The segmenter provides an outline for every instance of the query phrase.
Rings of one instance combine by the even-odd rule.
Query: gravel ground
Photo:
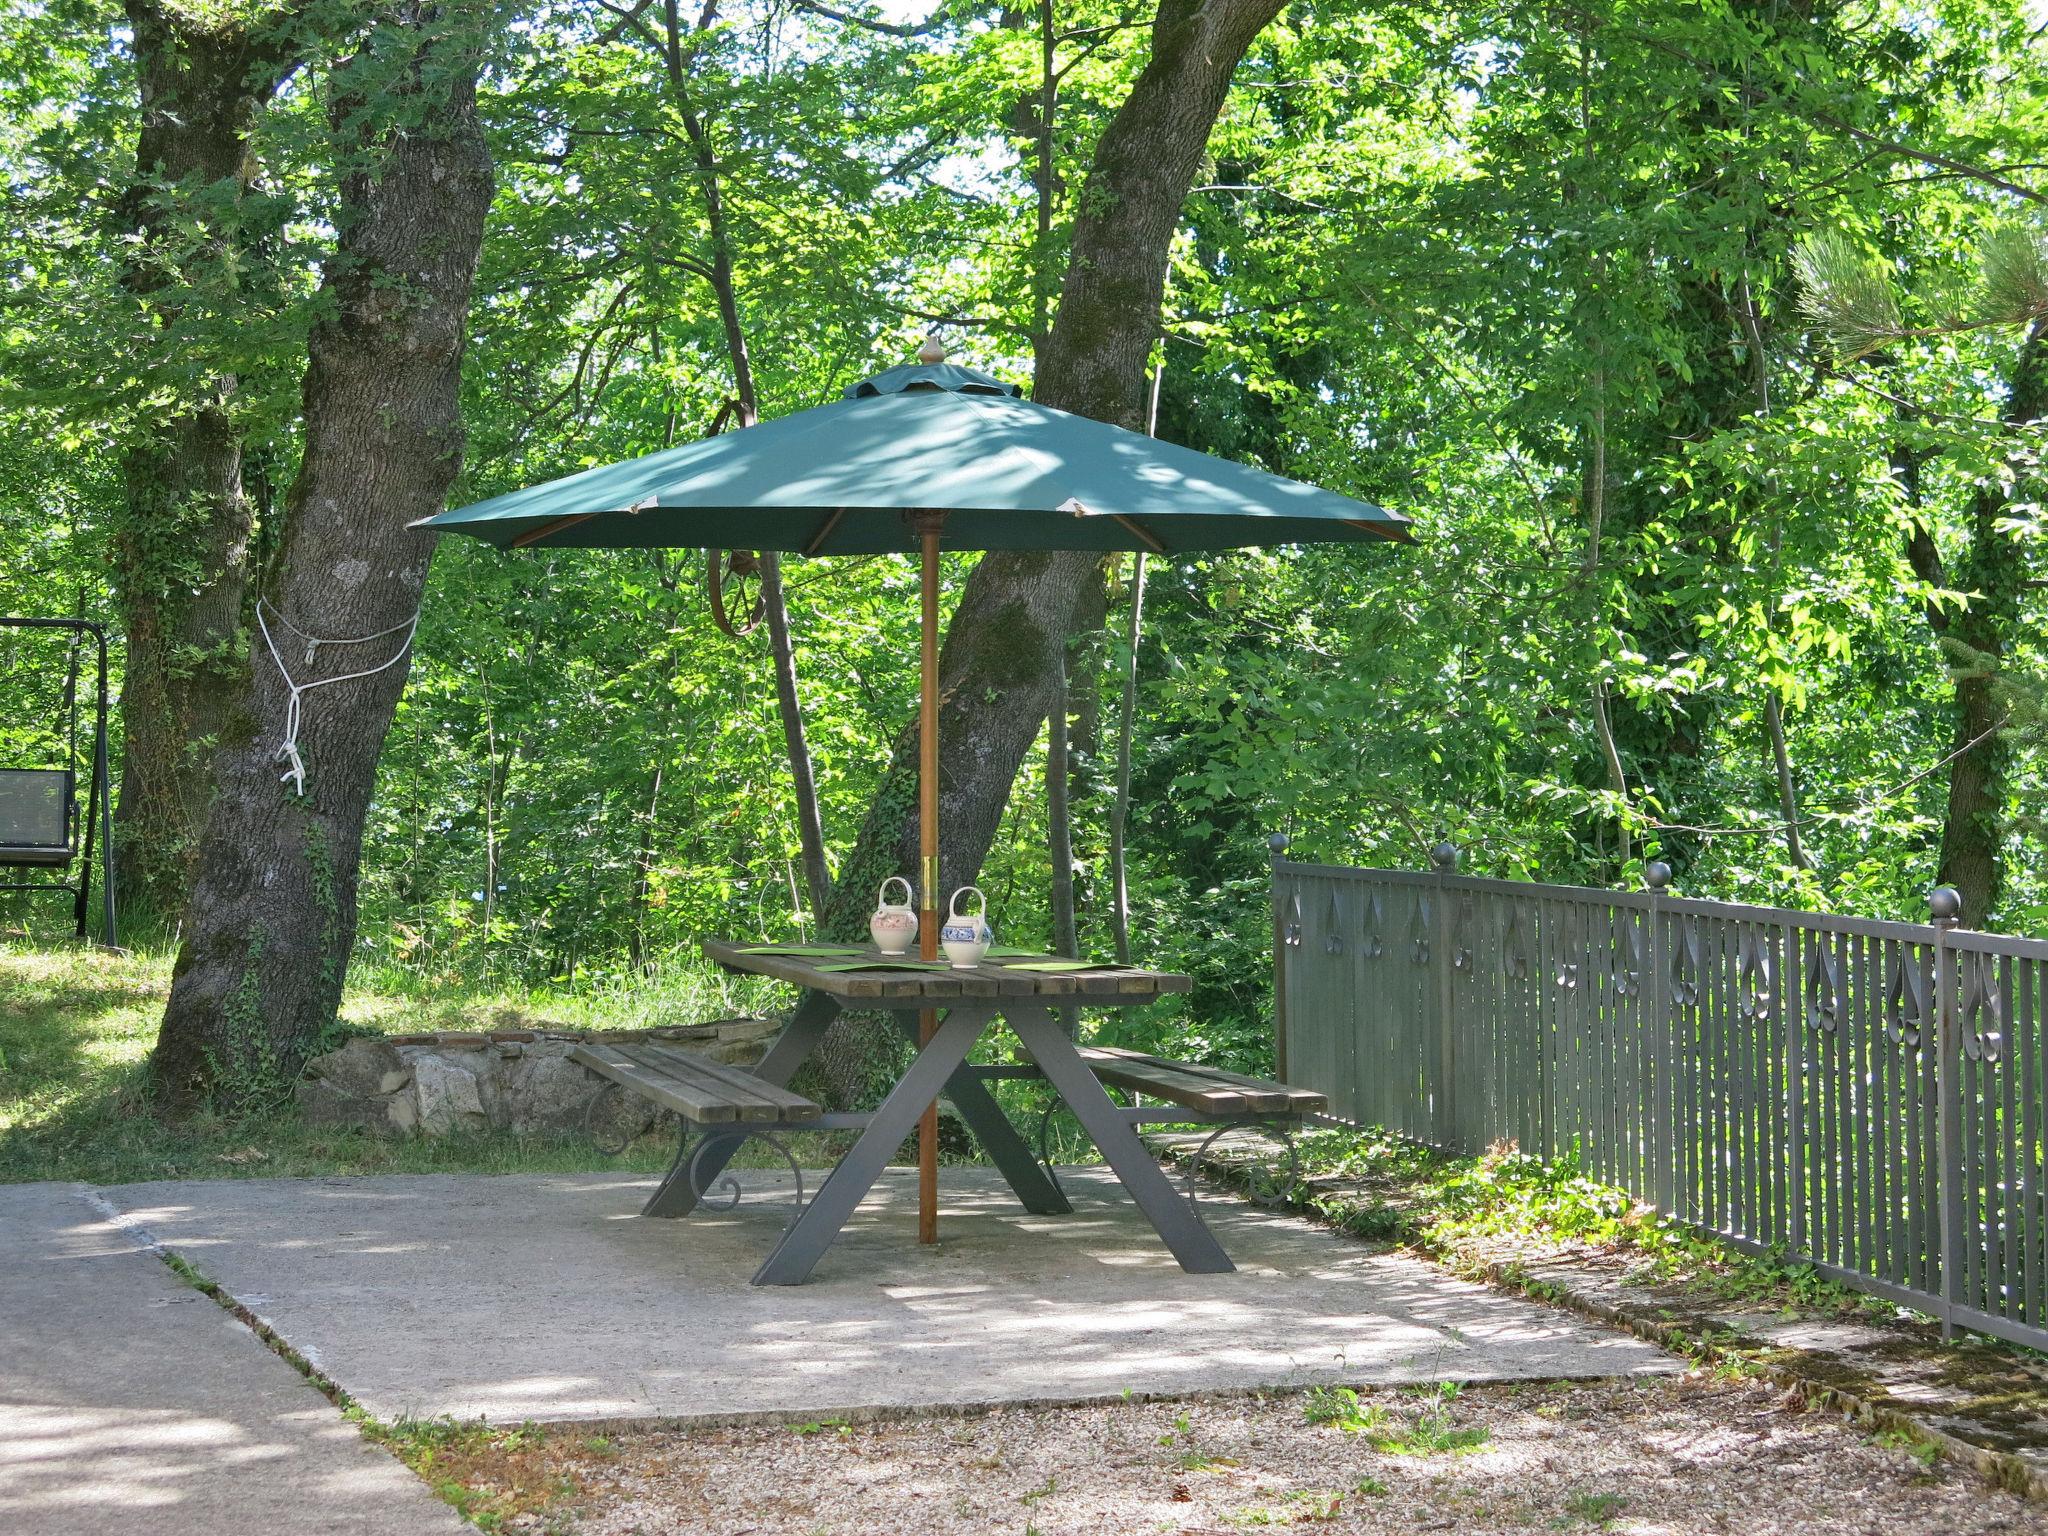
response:
[[[1549,1530],[1919,1536],[2048,1531],[2048,1509],[1990,1489],[1968,1472],[1932,1464],[1761,1385],[1696,1378],[1594,1385],[1522,1384],[1467,1389],[1439,1402],[1399,1390],[1360,1394],[1357,1401],[1298,1395],[1034,1410],[851,1426],[632,1433],[591,1441],[564,1431],[551,1449],[584,1492],[548,1519],[518,1518],[508,1528],[575,1532],[579,1536],[882,1536],[1004,1532],[1019,1536],[1095,1536],[1099,1533],[1223,1533],[1278,1526],[1349,1532],[1457,1531],[1461,1536]],[[1352,1426],[1309,1420],[1335,1407]]]

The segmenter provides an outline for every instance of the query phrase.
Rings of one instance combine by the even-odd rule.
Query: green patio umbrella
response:
[[[920,715],[921,953],[935,959],[939,924],[937,752],[938,555],[942,550],[1069,549],[1174,553],[1306,542],[1409,540],[1409,520],[1366,502],[1024,400],[1018,387],[950,363],[929,343],[919,363],[896,367],[847,388],[843,399],[754,426],[515,491],[423,520],[424,527],[480,537],[499,547],[679,547],[826,555],[902,551],[922,554],[922,681]],[[934,1136],[929,1117],[921,1135],[921,1238],[935,1236]]]

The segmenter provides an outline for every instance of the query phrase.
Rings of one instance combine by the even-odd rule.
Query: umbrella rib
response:
[[[509,548],[523,548],[536,543],[554,534],[592,519],[597,514],[577,514],[554,520],[520,535],[510,541]]]
[[[833,510],[825,519],[817,532],[803,547],[802,553],[807,556],[818,554],[826,540],[830,537],[845,514],[846,508],[842,506]]]
[[[1381,539],[1394,542],[1404,542],[1396,524],[1392,530],[1388,525],[1365,520],[1345,518],[1341,520],[1345,525],[1361,530]]]
[[[1122,514],[1111,514],[1112,518],[1154,553],[1164,556],[1168,554],[1167,546],[1152,533],[1133,518]]]

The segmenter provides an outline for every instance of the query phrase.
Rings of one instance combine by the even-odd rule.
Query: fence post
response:
[[[1288,1032],[1287,1025],[1285,937],[1280,872],[1290,840],[1284,833],[1274,832],[1268,839],[1271,873],[1273,945],[1273,999],[1275,1042],[1275,1076],[1280,1082],[1288,1081]]]
[[[1439,1043],[1438,1144],[1453,1152],[1465,1150],[1457,1118],[1458,1108],[1455,1084],[1457,1057],[1453,1012],[1452,915],[1450,896],[1445,884],[1446,877],[1456,873],[1459,854],[1455,846],[1444,840],[1430,850],[1436,901],[1436,916],[1431,937],[1437,980],[1437,1016]]]
[[[1962,1158],[1961,1045],[1957,1003],[1955,950],[1948,943],[1949,932],[1959,925],[1962,902],[1955,888],[1944,886],[1932,891],[1929,900],[1934,939],[1939,1160],[1939,1229],[1943,1338],[1954,1338],[1954,1311],[1962,1302],[1964,1188],[1967,1175]]]
[[[1641,993],[1644,1000],[1644,1023],[1654,1061],[1649,1121],[1646,1132],[1653,1142],[1651,1203],[1664,1211],[1671,1211],[1675,1183],[1673,1172],[1675,1137],[1673,1079],[1673,1057],[1669,1037],[1670,982],[1663,922],[1663,897],[1674,874],[1668,863],[1654,859],[1644,864],[1643,875],[1650,901],[1645,920],[1647,929],[1645,973]]]

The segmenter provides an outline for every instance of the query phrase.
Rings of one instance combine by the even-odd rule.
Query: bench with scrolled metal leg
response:
[[[795,1179],[795,1203],[799,1213],[805,1201],[801,1163],[778,1133],[792,1129],[837,1129],[866,1122],[863,1116],[827,1115],[816,1103],[743,1069],[669,1043],[650,1042],[583,1043],[570,1052],[569,1058],[610,1081],[586,1106],[585,1125],[596,1141],[594,1120],[612,1091],[632,1092],[678,1114],[689,1128],[668,1175],[643,1214],[653,1214],[664,1194],[687,1188],[691,1205],[726,1211],[738,1205],[741,1190],[733,1178],[722,1177],[724,1158],[713,1166],[706,1153],[714,1145],[713,1128],[729,1151],[750,1138],[772,1147],[787,1163]],[[709,1198],[713,1185],[721,1191],[720,1199]]]
[[[1199,1212],[1196,1175],[1205,1155],[1218,1139],[1235,1130],[1250,1130],[1277,1140],[1287,1156],[1288,1172],[1282,1200],[1300,1185],[1299,1156],[1292,1132],[1306,1121],[1327,1113],[1328,1101],[1324,1094],[1200,1064],[1177,1061],[1113,1047],[1080,1047],[1079,1054],[1100,1083],[1129,1093],[1134,1101],[1122,1114],[1133,1125],[1194,1125],[1211,1129],[1185,1161],[1187,1200]],[[1053,1114],[1060,1106],[1056,1100],[1040,1117],[1039,1156],[1049,1175],[1057,1180],[1048,1145]]]

